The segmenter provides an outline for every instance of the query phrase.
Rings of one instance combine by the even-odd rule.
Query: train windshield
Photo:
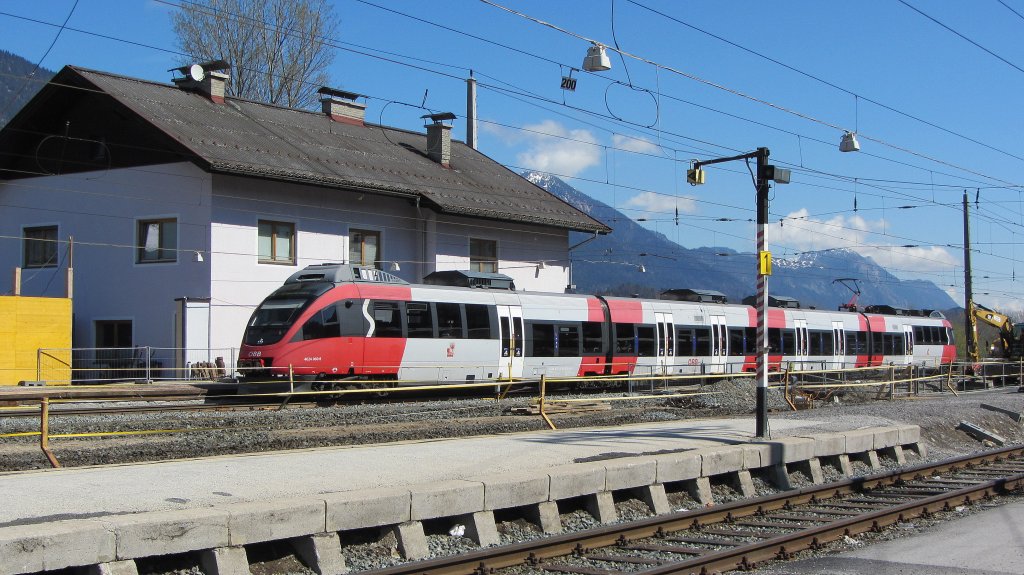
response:
[[[256,309],[248,323],[243,341],[247,345],[270,345],[278,342],[295,322],[306,308],[319,297],[331,289],[333,284],[325,282],[315,282],[311,283],[289,283],[275,291]]]

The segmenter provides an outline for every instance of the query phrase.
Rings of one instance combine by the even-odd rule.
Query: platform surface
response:
[[[578,461],[647,454],[745,442],[754,436],[754,418],[692,420],[630,425],[615,428],[571,429],[372,445],[336,447],[115,466],[0,473],[0,490],[5,504],[0,505],[0,526],[41,523],[57,520],[137,512],[205,507],[210,505],[459,479],[493,473],[535,471]],[[772,422],[773,437],[799,434],[801,428],[820,425],[823,421],[778,419]]]

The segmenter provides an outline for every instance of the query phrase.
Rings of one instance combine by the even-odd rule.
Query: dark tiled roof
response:
[[[440,212],[508,221],[521,221],[580,231],[607,232],[611,229],[461,142],[452,140],[450,170],[425,157],[426,135],[382,126],[355,126],[332,121],[323,114],[230,98],[220,105],[199,94],[163,84],[69,66],[60,73],[76,73],[195,155],[195,160],[209,171],[306,183],[335,188],[350,188],[420,199]]]

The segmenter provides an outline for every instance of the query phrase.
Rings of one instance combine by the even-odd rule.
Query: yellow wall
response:
[[[14,385],[23,380],[33,381],[37,379],[37,361],[39,348],[61,351],[49,354],[45,361],[43,378],[49,384],[70,384],[70,359],[72,308],[71,299],[15,296],[0,296],[0,385]]]

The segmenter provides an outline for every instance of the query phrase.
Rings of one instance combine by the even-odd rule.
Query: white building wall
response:
[[[141,168],[34,178],[0,182],[0,236],[0,268],[7,278],[14,267],[23,265],[22,228],[40,225],[58,225],[58,237],[63,241],[74,237],[73,345],[77,347],[95,346],[95,320],[133,320],[133,338],[136,345],[171,346],[174,337],[175,297],[209,297],[209,264],[195,261],[195,252],[209,250],[210,176],[191,164],[184,163]],[[136,232],[139,219],[174,217],[178,221],[177,262],[136,264]],[[58,248],[63,262],[56,268],[24,269],[22,293],[26,295],[63,295],[64,289],[63,275],[67,265],[66,243]]]
[[[310,264],[347,261],[350,229],[380,230],[382,260],[399,263],[401,270],[394,273],[413,283],[434,270],[469,269],[469,238],[496,239],[500,271],[513,277],[519,290],[562,292],[568,280],[566,252],[568,232],[539,226],[440,215],[407,199],[207,173],[189,163],[158,166],[0,182],[0,270],[7,276],[22,263],[22,228],[28,226],[57,225],[60,239],[74,238],[74,346],[94,347],[96,319],[133,320],[134,345],[174,348],[179,298],[210,301],[210,347],[226,350],[239,347],[246,322],[257,304],[295,272]],[[178,222],[178,259],[172,263],[137,264],[135,246],[138,220],[173,216]],[[297,234],[297,260],[294,265],[259,264],[257,253],[257,222],[262,219],[295,223]],[[63,295],[65,263],[58,268],[30,269],[23,271],[23,295]]]

